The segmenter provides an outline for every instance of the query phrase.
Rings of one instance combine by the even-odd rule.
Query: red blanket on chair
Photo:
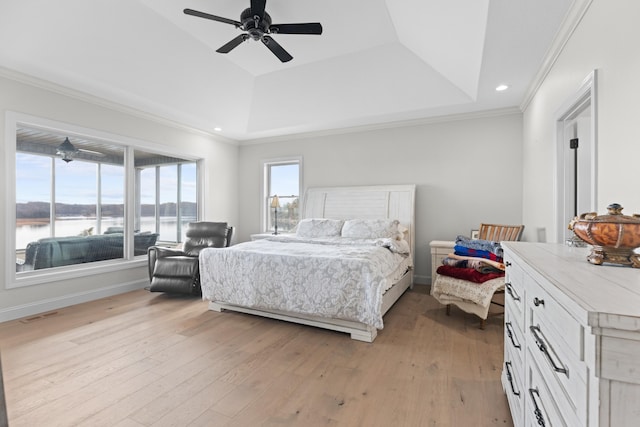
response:
[[[439,266],[436,272],[439,274],[464,280],[470,281],[476,283],[482,283],[489,280],[504,276],[504,273],[481,273],[473,268],[462,268],[451,266],[445,265]]]

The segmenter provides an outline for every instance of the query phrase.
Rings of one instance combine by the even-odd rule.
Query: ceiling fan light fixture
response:
[[[61,159],[67,163],[71,162],[75,156],[79,151],[69,140],[67,136],[63,143],[59,145],[56,152],[61,158]]]
[[[241,14],[239,21],[210,14],[187,8],[183,10],[185,14],[233,25],[244,32],[216,50],[216,52],[226,54],[230,52],[242,43],[250,39],[256,41],[260,41],[283,63],[290,61],[293,57],[277,42],[268,35],[273,34],[309,34],[318,35],[322,34],[322,26],[319,22],[311,23],[277,24],[272,24],[271,17],[265,10],[266,0],[250,0],[250,7],[245,9]]]

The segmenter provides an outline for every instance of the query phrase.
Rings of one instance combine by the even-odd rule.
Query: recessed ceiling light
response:
[[[215,126],[214,131],[219,132],[222,130],[220,127],[216,127]]]
[[[509,87],[508,85],[504,84],[500,84],[494,89],[497,91],[504,91],[508,89]]]

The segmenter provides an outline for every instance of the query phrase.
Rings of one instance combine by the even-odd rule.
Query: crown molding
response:
[[[238,141],[223,137],[214,133],[181,123],[159,115],[154,114],[102,98],[65,86],[20,72],[1,66],[0,67],[0,76],[17,82],[52,92],[84,102],[143,119],[184,131],[205,136],[210,137],[219,142],[238,146]]]
[[[521,114],[522,110],[517,107],[512,107],[444,115],[355,126],[336,127],[332,129],[298,133],[247,140],[234,140],[163,117],[95,96],[90,94],[0,66],[0,76],[15,81],[95,105],[185,131],[210,137],[219,142],[237,146],[253,145],[304,139],[341,134],[362,132],[403,127],[411,127],[429,124],[468,120],[516,114]]]
[[[240,146],[256,145],[270,143],[312,138],[342,134],[366,132],[377,130],[405,127],[415,127],[430,124],[470,120],[518,114],[522,114],[522,111],[517,107],[509,107],[503,108],[477,111],[473,112],[461,113],[426,117],[422,118],[378,123],[359,126],[343,127],[311,132],[288,134],[286,135],[239,141]]]
[[[520,111],[525,111],[555,64],[573,34],[594,0],[574,0],[553,41],[547,52],[537,73],[528,87],[520,107]]]

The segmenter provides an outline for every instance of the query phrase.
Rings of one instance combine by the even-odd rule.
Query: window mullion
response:
[[[124,183],[124,215],[125,219],[124,224],[124,259],[132,259],[134,256],[134,236],[135,224],[134,219],[135,213],[134,209],[136,193],[130,190],[134,188],[135,179],[134,162],[134,148],[129,146],[124,151],[124,166],[125,170]]]
[[[50,179],[51,184],[50,195],[51,193],[50,202],[50,237],[55,237],[55,226],[56,210],[55,206],[56,194],[55,190],[56,184],[56,179],[55,170],[56,172],[55,158],[51,157],[51,181]]]
[[[160,205],[161,207],[160,198],[160,166],[156,166],[155,171],[155,186],[156,184],[155,193],[155,218],[156,224],[155,228],[157,233],[160,233]]]
[[[102,234],[102,168],[100,162],[97,165],[96,189],[97,193],[96,214],[96,234]]]
[[[182,165],[178,163],[176,172],[177,174],[177,193],[176,197],[177,201],[176,210],[176,242],[181,242],[182,216],[182,211],[181,207],[182,199]]]

